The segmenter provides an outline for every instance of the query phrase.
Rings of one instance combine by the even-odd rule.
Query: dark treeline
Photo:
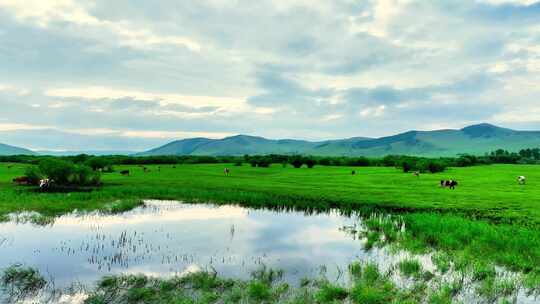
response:
[[[391,155],[380,158],[354,157],[327,157],[296,155],[280,155],[276,154],[264,155],[224,156],[147,156],[143,157],[118,155],[102,156],[92,156],[83,154],[74,156],[29,156],[25,155],[5,156],[0,156],[0,162],[24,163],[39,165],[44,159],[57,159],[89,167],[95,171],[108,172],[114,171],[113,165],[190,164],[207,164],[228,163],[236,166],[247,165],[254,167],[268,167],[273,164],[280,164],[297,168],[304,167],[312,168],[317,165],[324,166],[366,167],[370,166],[393,167],[402,168],[405,173],[414,171],[435,173],[443,171],[448,167],[463,167],[486,164],[540,164],[540,148],[533,149],[524,149],[516,153],[500,149],[482,156],[466,155],[461,155],[457,157],[447,157],[433,158],[398,155]]]

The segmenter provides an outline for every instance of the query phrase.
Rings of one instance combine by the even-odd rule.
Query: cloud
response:
[[[245,133],[276,138],[300,138],[319,139],[361,136],[381,136],[411,129],[422,129],[435,126],[458,127],[474,122],[485,121],[512,126],[540,127],[540,119],[536,119],[540,76],[540,30],[538,23],[540,3],[531,0],[422,1],[418,0],[318,1],[295,0],[291,1],[262,0],[258,2],[209,0],[187,2],[164,0],[157,3],[141,1],[69,0],[31,1],[0,0],[0,131],[0,140],[27,146],[62,149],[84,147],[145,149],[172,139],[194,136],[218,136]],[[33,136],[43,130],[53,130],[43,137]]]
[[[114,100],[117,106],[122,106],[126,107],[133,106],[141,107],[141,103],[147,106],[156,107],[171,105],[178,105],[193,108],[201,108],[212,109],[221,108],[227,111],[242,111],[247,107],[244,98],[239,98],[207,96],[189,96],[177,94],[145,92],[145,91],[119,89],[104,87],[84,87],[80,88],[56,88],[50,89],[45,92],[46,96],[72,99],[77,98],[100,102]],[[170,110],[174,107],[168,107]]]
[[[28,22],[41,28],[45,28],[59,26],[64,26],[65,23],[83,28],[86,31],[102,31],[114,35],[119,43],[126,46],[137,48],[148,48],[157,45],[169,45],[185,47],[192,51],[201,51],[201,45],[191,39],[185,37],[161,35],[155,33],[147,29],[142,29],[132,26],[128,21],[118,22],[113,22],[99,19],[88,12],[86,7],[79,2],[72,0],[54,0],[48,1],[34,0],[22,2],[15,0],[0,0],[0,7],[9,11],[14,15],[16,19],[22,22]]]

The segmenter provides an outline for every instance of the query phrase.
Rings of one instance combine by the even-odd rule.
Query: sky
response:
[[[472,124],[486,122],[517,129],[540,129],[540,2],[531,0],[441,0],[437,1],[411,0],[245,0],[159,0],[0,0],[0,142],[40,150],[144,150],[178,139],[194,137],[220,138],[238,133],[268,137],[319,140],[361,136],[374,137],[390,135],[405,131],[463,127]]]

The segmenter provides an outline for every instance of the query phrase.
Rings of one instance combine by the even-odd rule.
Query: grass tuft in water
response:
[[[104,207],[99,210],[106,213],[114,214],[126,212],[138,207],[145,205],[143,200],[135,199],[122,199],[124,200],[120,200],[114,201],[114,202],[104,206]]]
[[[327,282],[327,283],[322,285],[316,293],[314,297],[318,303],[330,303],[341,302],[348,297],[348,292],[345,288],[331,284],[332,283]]]
[[[398,263],[398,267],[402,275],[409,278],[418,278],[421,276],[422,272],[422,266],[420,262],[418,260],[414,259],[406,259],[404,260],[403,260]]]
[[[20,299],[34,295],[46,286],[47,283],[43,276],[36,269],[19,265],[13,265],[4,270],[3,274],[0,279],[0,285],[10,299]]]
[[[540,296],[540,267],[539,269],[532,271],[524,276],[523,281],[524,287],[528,289],[528,294],[531,295]]]

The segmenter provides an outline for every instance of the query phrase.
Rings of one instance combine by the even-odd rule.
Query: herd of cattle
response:
[[[50,188],[54,183],[54,179],[50,179],[46,178],[48,179],[40,179],[38,184],[40,189],[42,190],[46,190]],[[22,177],[17,177],[12,180],[13,182],[18,184],[21,185],[28,185],[32,184],[32,182],[29,178],[25,176],[20,176]]]
[[[440,187],[445,188],[454,189],[458,186],[458,182],[453,179],[448,180],[440,180]],[[50,188],[53,183],[54,185],[54,180],[50,179],[40,179],[39,182],[39,188],[42,190],[46,190]],[[29,178],[25,176],[13,178],[13,182],[22,185],[28,185],[32,183]],[[518,176],[517,179],[518,184],[522,185],[526,184],[526,176]],[[118,173],[124,176],[130,176],[130,170],[123,170]],[[140,165],[140,166],[145,174],[151,172],[147,167]],[[225,168],[224,173],[227,177],[230,173],[230,168]],[[420,171],[416,171],[412,174],[419,179],[420,176]],[[355,170],[351,171],[351,175],[356,175],[356,171]],[[156,171],[160,172],[162,168],[158,166]],[[7,168],[9,169],[13,166],[9,166]],[[173,168],[177,168],[174,165]]]

